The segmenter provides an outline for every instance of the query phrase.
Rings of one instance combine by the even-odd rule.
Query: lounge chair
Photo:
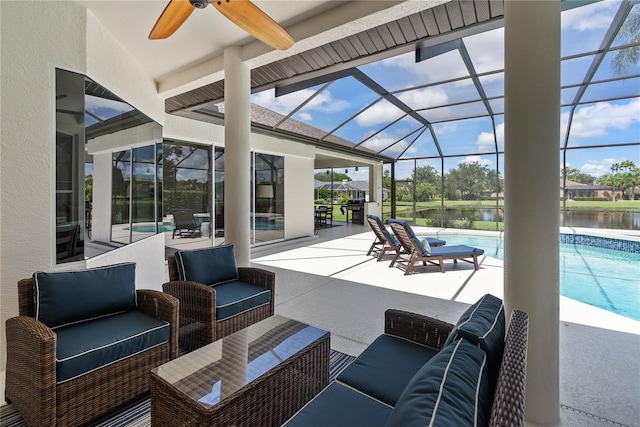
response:
[[[201,226],[196,221],[192,209],[173,209],[172,213],[175,226],[172,235],[172,240],[177,233],[181,237],[187,235],[194,238],[197,234],[201,236]]]
[[[396,255],[389,267],[393,267],[396,262],[406,262],[407,266],[404,274],[407,275],[411,273],[416,262],[422,262],[425,267],[427,262],[435,265],[439,265],[442,273],[446,271],[444,265],[444,259],[452,259],[456,264],[459,259],[473,264],[475,270],[479,270],[478,260],[478,256],[483,255],[485,250],[464,245],[452,245],[440,247],[430,247],[425,239],[422,240],[417,238],[411,227],[406,221],[390,219],[389,222],[393,232],[401,244],[402,248],[398,250]]]
[[[397,251],[401,249],[401,244],[391,232],[389,232],[384,224],[378,216],[367,214],[367,221],[375,235],[376,236],[367,254],[367,256],[374,252],[378,254],[377,262],[378,261],[382,260],[386,252]],[[431,247],[437,247],[445,245],[446,241],[434,238],[427,238]]]

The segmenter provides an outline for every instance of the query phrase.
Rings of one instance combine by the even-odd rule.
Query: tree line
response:
[[[578,168],[567,168],[561,171],[561,175],[566,175],[567,179],[579,183],[591,185],[600,185],[612,189],[614,201],[616,196],[616,189],[622,192],[625,199],[635,200],[640,190],[640,168],[632,160],[626,160],[618,163],[613,163],[610,168],[610,172],[598,177],[583,173]]]
[[[396,187],[396,200],[401,201],[414,202],[413,189],[415,181],[415,202],[426,202],[440,198],[442,193],[447,200],[480,200],[493,197],[502,192],[504,181],[499,173],[477,162],[470,163],[462,163],[444,175],[444,180],[439,172],[432,166],[421,166],[416,168],[408,180],[398,180]],[[383,177],[383,187],[391,191],[391,181],[390,172],[386,170]]]
[[[477,162],[470,163],[460,163],[457,168],[451,169],[443,176],[432,166],[418,166],[407,180],[397,180],[396,191],[396,200],[403,202],[426,202],[438,199],[443,195],[447,200],[474,200],[493,199],[497,195],[501,198],[504,185],[504,180],[499,172]],[[640,193],[640,169],[633,161],[627,160],[622,162],[611,164],[611,172],[598,177],[583,173],[578,168],[567,168],[560,171],[560,176],[566,174],[567,179],[579,183],[592,185],[597,184],[615,190],[619,190],[624,194],[624,198],[634,200]],[[389,170],[385,170],[383,178],[383,186],[390,192],[392,184]]]

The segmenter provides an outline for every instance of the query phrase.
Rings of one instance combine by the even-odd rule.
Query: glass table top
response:
[[[193,400],[206,407],[214,405],[272,369],[329,332],[282,316],[276,315],[173,360],[154,369],[154,373]]]

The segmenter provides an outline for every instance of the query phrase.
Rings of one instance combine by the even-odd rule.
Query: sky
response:
[[[491,73],[480,78],[483,91],[489,97],[499,97],[489,102],[494,115],[495,128],[464,64],[457,49],[416,64],[414,52],[361,66],[360,70],[431,122],[438,142],[445,156],[459,156],[445,159],[445,172],[464,162],[478,162],[493,169],[497,166],[503,171],[502,156],[480,154],[504,149],[503,85],[504,51],[503,29],[499,28],[462,39],[477,73]],[[292,116],[296,119],[371,149],[390,156],[410,159],[438,155],[431,132],[421,130],[422,125],[414,119],[405,118],[382,130],[404,115],[398,108],[387,102],[352,77],[346,77],[331,84],[321,92],[321,85],[276,98],[273,90],[253,94],[252,102],[286,115],[315,94],[313,98]],[[574,110],[567,147],[590,147],[607,144],[622,144],[640,141],[640,77],[618,81],[606,81],[614,76],[610,66],[613,53],[608,53],[595,74],[594,81],[604,81],[589,87],[581,99],[586,102]],[[561,50],[563,60],[561,65],[562,103],[571,103],[576,95],[578,87],[570,87],[582,82],[593,59],[592,55],[582,58],[571,57],[598,49],[620,5],[619,0],[606,0],[563,12]],[[620,147],[567,150],[567,166],[595,176],[610,172],[611,164],[630,159],[640,166],[640,146]],[[569,106],[561,109],[561,134],[558,141],[558,148],[564,144],[571,112]],[[397,177],[410,174],[414,162],[400,162],[397,166]],[[353,180],[368,179],[366,167],[356,172],[351,168],[349,175]],[[440,171],[442,162],[436,160],[419,160],[419,165],[431,165]],[[625,75],[640,75],[640,64],[636,63]],[[626,42],[615,39],[613,46]]]

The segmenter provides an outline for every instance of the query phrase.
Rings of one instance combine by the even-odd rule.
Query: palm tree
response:
[[[625,74],[627,70],[637,63],[640,58],[640,46],[637,45],[623,49],[618,50],[612,59],[611,64],[612,71],[617,75]],[[618,38],[624,38],[628,44],[636,44],[640,42],[640,9],[633,7],[618,33]]]
[[[636,191],[637,189],[640,185],[640,168],[636,167],[629,172],[630,177],[629,175],[631,186],[631,200],[635,200]]]
[[[619,179],[618,172],[619,172],[621,168],[620,163],[613,163],[610,168],[611,172],[612,172],[610,181],[610,185],[612,185],[612,201],[614,201],[615,203],[616,197],[616,187],[618,187],[618,183]]]

